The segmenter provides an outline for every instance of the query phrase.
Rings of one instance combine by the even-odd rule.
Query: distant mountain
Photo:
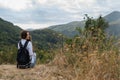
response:
[[[79,33],[76,31],[76,27],[79,27],[84,28],[85,22],[83,21],[74,21],[66,24],[63,24],[59,25],[51,26],[48,28],[59,32],[60,32],[65,35],[69,37],[73,37],[77,34]],[[109,26],[106,31],[108,31],[108,33],[113,34],[116,36],[119,36],[120,34],[120,12],[119,11],[115,11],[105,16],[104,17],[105,20],[109,22]]]
[[[40,49],[44,49],[49,50],[47,49],[58,47],[57,44],[61,43],[62,35],[60,35],[60,33],[54,31],[49,29],[44,29],[40,30],[30,30],[31,36],[32,34],[33,44],[36,46],[34,47],[38,47]],[[20,27],[16,26],[12,23],[4,20],[1,18],[0,19],[0,48],[1,46],[0,51],[3,46],[4,49],[4,46],[11,47],[14,45],[17,47],[17,44],[20,38],[20,33],[22,30]]]
[[[114,22],[118,20],[120,20],[120,12],[119,11],[115,11],[109,14],[104,17],[108,22]]]
[[[115,11],[109,14],[104,17],[109,23],[109,28],[108,26],[107,31],[108,33],[118,37],[120,37],[120,12],[119,11]]]
[[[84,28],[84,21],[75,21],[65,24],[57,25],[48,27],[48,29],[52,29],[53,30],[61,33],[68,37],[71,37],[76,36],[74,35],[79,33],[76,31],[76,27],[79,27]]]

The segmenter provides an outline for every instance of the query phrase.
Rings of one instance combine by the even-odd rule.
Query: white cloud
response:
[[[47,0],[38,0],[39,3],[44,5],[45,4],[47,3]]]
[[[3,7],[9,8],[13,10],[19,11],[27,8],[27,6],[29,6],[31,0],[0,0],[0,6]]]
[[[52,6],[57,7],[64,10],[72,13],[77,12],[79,11],[77,10],[81,11],[79,10],[83,8],[88,8],[94,6],[95,6],[96,0],[87,0],[89,1],[81,0],[38,0],[38,1],[41,6],[45,6],[50,7]]]

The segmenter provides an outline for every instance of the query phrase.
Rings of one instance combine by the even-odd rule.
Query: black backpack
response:
[[[21,40],[19,43],[20,49],[18,49],[17,56],[17,68],[29,68],[30,64],[30,59],[31,61],[28,50],[26,48],[29,41],[26,41],[24,45],[24,47],[21,42]]]

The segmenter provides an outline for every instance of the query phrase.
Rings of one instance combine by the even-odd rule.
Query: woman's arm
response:
[[[30,56],[34,55],[33,50],[32,42],[30,40],[27,47],[27,48]]]

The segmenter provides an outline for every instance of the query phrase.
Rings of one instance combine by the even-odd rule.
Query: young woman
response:
[[[25,45],[25,42],[28,41],[29,41],[26,47],[27,51],[28,50],[30,58],[31,58],[30,65],[31,69],[32,68],[35,66],[36,62],[36,53],[33,52],[33,46],[32,45],[30,33],[27,31],[22,31],[21,34],[21,40],[19,42],[21,42],[22,45]],[[19,48],[20,50],[20,46],[18,42],[18,50]]]

